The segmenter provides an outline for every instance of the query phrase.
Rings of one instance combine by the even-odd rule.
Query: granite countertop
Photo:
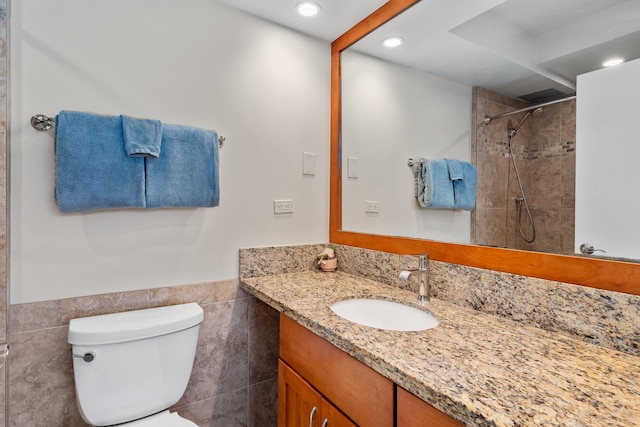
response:
[[[310,271],[242,279],[242,288],[432,405],[469,426],[640,426],[640,358],[604,348],[433,299],[424,307],[440,320],[440,325],[432,330],[414,332],[387,331],[359,325],[343,319],[332,312],[328,306],[334,302],[355,297],[373,297],[397,301],[420,307],[414,293],[341,272],[327,273]]]

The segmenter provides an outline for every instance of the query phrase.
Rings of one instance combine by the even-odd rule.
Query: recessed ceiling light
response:
[[[605,67],[611,67],[617,65],[618,65],[624,62],[624,60],[625,59],[617,57],[619,58],[612,58],[605,61],[601,64]]]
[[[296,5],[296,11],[301,15],[305,17],[311,17],[315,16],[320,13],[321,9],[317,3],[311,2],[301,2]]]
[[[382,43],[385,47],[394,48],[392,47],[397,47],[403,44],[405,40],[401,37],[397,36],[391,36],[393,37],[388,37],[384,39],[383,39]]]

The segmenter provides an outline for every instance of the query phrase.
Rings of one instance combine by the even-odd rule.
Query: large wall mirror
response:
[[[635,218],[640,217],[640,205],[628,196],[640,178],[633,164],[639,153],[633,118],[640,112],[640,84],[640,0],[601,1],[571,0],[541,4],[533,0],[509,0],[449,2],[444,0],[391,0],[332,44],[332,157],[330,238],[333,242],[401,253],[429,253],[432,259],[639,294],[640,229]],[[407,160],[422,158],[455,158],[472,162],[478,169],[477,199],[473,211],[421,209],[414,197],[413,172]],[[382,47],[383,38],[401,35],[405,44],[395,49]],[[602,70],[601,61],[612,56],[623,56],[625,64]],[[580,253],[582,242],[607,252]],[[529,109],[542,104],[542,110]],[[487,125],[485,117],[494,117]]]

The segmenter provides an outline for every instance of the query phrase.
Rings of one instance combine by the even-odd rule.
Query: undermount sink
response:
[[[440,323],[434,316],[427,312],[411,306],[396,302],[384,300],[372,299],[349,299],[334,303],[329,307],[332,311],[341,317],[352,322],[371,327],[388,330],[403,331],[420,331],[430,329],[435,327]]]

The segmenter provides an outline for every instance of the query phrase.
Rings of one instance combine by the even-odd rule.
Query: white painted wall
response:
[[[596,251],[595,255],[640,259],[640,201],[638,187],[640,180],[640,168],[637,163],[640,158],[640,134],[638,127],[640,88],[640,60],[635,60],[614,67],[600,70],[578,76],[577,82],[576,175],[575,238],[576,253],[580,253],[579,248],[581,243],[589,243],[598,248],[606,250],[606,255]]]
[[[238,251],[240,247],[314,243],[328,240],[330,44],[277,26],[211,0],[23,0],[12,2],[11,31],[11,262],[10,275],[12,304],[225,279],[238,277]],[[218,208],[108,211],[82,214],[61,214],[54,203],[54,143],[51,135],[34,131],[28,120],[36,113],[52,115],[63,109],[130,115],[213,129],[228,138],[220,158],[221,202]],[[313,177],[302,176],[302,156],[304,151],[317,153],[317,175]],[[294,214],[273,215],[273,199],[293,198]]]
[[[343,229],[352,231],[433,239],[447,242],[470,243],[470,212],[458,210],[424,209],[419,206],[414,194],[414,180],[412,170],[406,163],[409,158],[452,158],[469,161],[471,156],[471,114],[472,88],[440,77],[348,50],[342,56],[343,121],[342,125]],[[358,158],[358,178],[348,178],[347,157]],[[365,201],[380,201],[380,213],[365,213]]]

